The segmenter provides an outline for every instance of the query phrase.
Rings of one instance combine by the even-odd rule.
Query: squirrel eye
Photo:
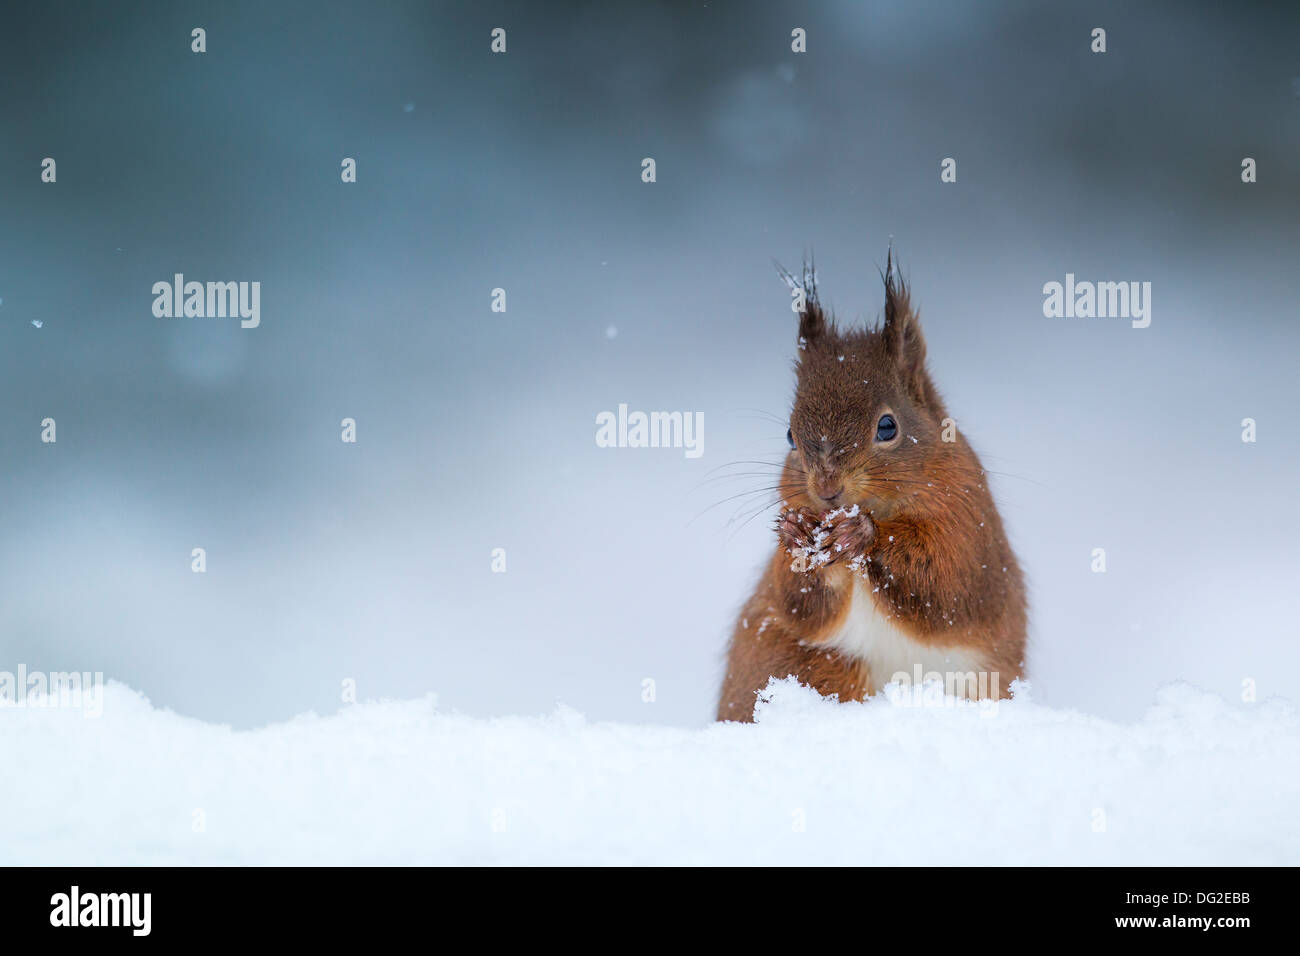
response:
[[[876,440],[883,442],[891,441],[897,434],[897,425],[895,420],[892,415],[886,414],[881,417],[877,425]]]
[[[795,451],[796,446],[791,429],[787,429],[787,441],[791,449]]]

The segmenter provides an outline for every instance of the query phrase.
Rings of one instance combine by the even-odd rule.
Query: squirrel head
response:
[[[800,491],[787,498],[805,498],[816,511],[857,505],[876,514],[889,514],[934,479],[941,459],[953,453],[953,444],[940,442],[945,409],[925,367],[926,345],[904,281],[894,271],[891,251],[884,277],[885,297],[883,322],[877,328],[840,330],[825,312],[817,296],[815,272],[805,264],[801,284],[785,273],[786,282],[804,291],[804,307],[799,320],[799,355],[796,363],[797,387],[787,436],[792,449],[787,460],[788,482]]]

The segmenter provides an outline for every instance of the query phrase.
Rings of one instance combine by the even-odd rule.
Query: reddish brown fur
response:
[[[805,270],[806,309],[801,317],[796,396],[790,422],[797,449],[787,455],[779,486],[791,516],[778,521],[778,545],[755,592],[743,608],[732,637],[717,718],[750,721],[757,691],[772,677],[792,675],[825,695],[836,694],[842,700],[871,696],[891,675],[874,675],[866,662],[824,645],[845,621],[855,573],[869,577],[875,608],[916,644],[968,648],[999,678],[999,695],[1022,673],[1026,639],[1026,590],[978,459],[959,431],[952,442],[940,440],[948,414],[925,366],[925,341],[905,287],[890,267],[886,277],[885,321],[879,329],[839,331],[821,310],[810,270]],[[869,517],[831,521],[832,541],[848,544],[823,567],[801,573],[792,569],[789,548],[808,543],[805,531],[830,510],[855,504]],[[886,410],[896,418],[898,437],[889,443],[876,443],[876,423]],[[865,570],[851,570],[849,557],[866,556]]]

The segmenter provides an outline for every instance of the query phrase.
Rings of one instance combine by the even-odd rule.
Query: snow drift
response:
[[[433,699],[356,705],[326,718],[312,715],[241,733],[161,711],[123,684],[106,684],[98,718],[69,708],[1,706],[0,862],[35,864],[724,864],[1203,864],[1300,862],[1300,729],[1294,709],[1282,700],[1236,706],[1184,684],[1168,685],[1141,722],[1129,727],[1036,704],[1024,693],[991,709],[953,700],[897,695],[841,706],[789,681],[770,685],[756,725],[719,724],[696,730],[594,723],[562,705],[547,717],[480,720],[438,710]]]

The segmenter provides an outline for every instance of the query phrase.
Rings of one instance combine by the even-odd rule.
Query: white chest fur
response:
[[[874,691],[878,692],[888,683],[895,680],[913,683],[939,677],[948,692],[970,697],[985,696],[982,688],[988,686],[988,674],[979,679],[983,666],[977,654],[968,648],[919,643],[911,638],[877,607],[871,593],[874,584],[856,578],[847,616],[839,629],[826,643],[843,654],[865,662],[869,667]]]

